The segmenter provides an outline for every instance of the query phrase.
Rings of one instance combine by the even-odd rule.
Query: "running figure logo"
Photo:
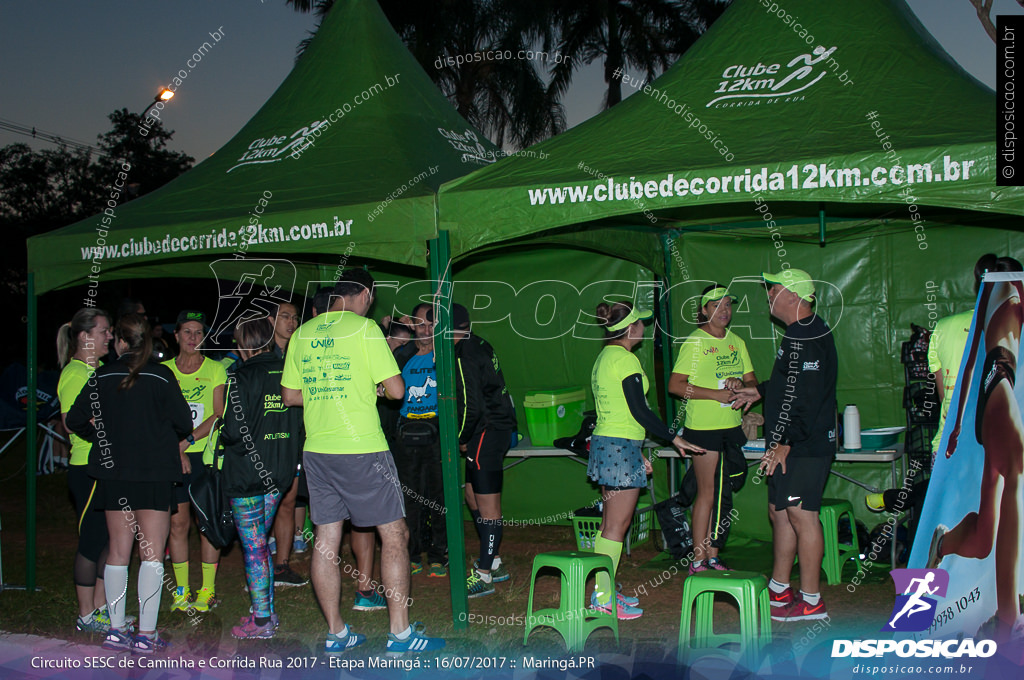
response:
[[[890,619],[881,631],[921,632],[929,628],[934,620],[937,608],[937,599],[928,596],[946,597],[949,580],[949,574],[943,569],[897,569],[890,572],[895,583],[898,595]]]

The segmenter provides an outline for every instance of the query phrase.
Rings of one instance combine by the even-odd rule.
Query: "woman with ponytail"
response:
[[[99,510],[95,493],[96,481],[89,476],[87,469],[90,443],[71,433],[71,456],[68,469],[68,484],[77,517],[79,540],[74,566],[74,579],[79,607],[76,629],[83,632],[106,632],[109,627],[109,620],[104,589],[103,572],[107,551],[108,535],[104,516]],[[58,396],[61,406],[61,418],[66,428],[66,415],[98,366],[100,358],[107,355],[111,338],[110,319],[105,311],[95,308],[82,308],[59,329],[57,339],[58,360],[62,370],[58,385]]]
[[[148,655],[167,646],[155,631],[163,584],[163,558],[170,525],[170,513],[174,496],[174,483],[183,479],[178,443],[193,431],[189,409],[170,370],[150,360],[152,345],[149,325],[143,317],[132,312],[119,320],[114,332],[114,348],[118,358],[97,369],[66,414],[67,427],[91,444],[88,461],[88,473],[99,481],[95,493],[99,509],[104,509],[110,545],[103,577],[111,625],[102,647],[113,650],[125,650]],[[129,560],[137,534],[141,564],[138,577],[139,633],[133,637],[125,619]]]
[[[644,320],[651,317],[651,312],[633,307],[631,303],[621,302],[611,305],[601,302],[595,313],[605,331],[605,345],[595,363],[592,373],[592,384],[597,414],[597,423],[592,435],[587,475],[600,485],[603,500],[602,521],[593,552],[609,555],[614,570],[610,576],[599,572],[591,599],[591,608],[610,613],[614,610],[620,620],[637,619],[642,613],[637,599],[623,596],[615,585],[614,578],[625,534],[633,518],[641,488],[645,488],[647,475],[652,472],[651,463],[642,456],[642,445],[647,432],[672,444],[685,457],[685,450],[704,454],[704,449],[689,443],[672,433],[647,404],[648,380],[633,350],[643,340]]]

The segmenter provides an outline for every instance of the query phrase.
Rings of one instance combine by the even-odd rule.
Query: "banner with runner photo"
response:
[[[1024,402],[1024,387],[1015,383],[1024,313],[1024,272],[987,273],[981,286],[958,379],[935,459],[932,475],[908,567],[942,569],[949,574],[948,592],[929,629],[914,638],[972,637],[1005,643],[1024,636],[1024,619],[1021,615],[1021,594],[1024,590],[1024,563],[1020,560],[1022,515],[1021,481],[1024,435],[1021,413]]]

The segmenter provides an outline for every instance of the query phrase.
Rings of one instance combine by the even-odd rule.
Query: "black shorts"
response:
[[[724,451],[727,443],[732,443],[740,447],[746,444],[747,440],[740,426],[733,428],[710,430],[702,430],[685,428],[681,434],[682,438],[689,442],[707,450],[720,453]]]
[[[478,471],[491,472],[501,471],[503,467],[503,460],[510,447],[512,435],[511,431],[498,431],[485,429],[480,434],[473,437],[467,446],[467,450],[464,454],[467,460],[467,469],[473,469]]]
[[[102,511],[98,481],[89,476],[85,465],[74,465],[68,467],[67,480],[76,515],[76,520],[79,537],[78,552],[89,561],[97,562],[109,539],[105,515]]]
[[[784,474],[780,465],[776,467],[774,473],[768,477],[768,501],[778,510],[790,507],[799,507],[804,510],[816,512],[820,510],[822,498],[833,459],[825,456],[813,457],[789,457],[785,461],[787,470]]]
[[[1015,385],[1016,359],[1013,353],[1004,347],[998,346],[986,354],[982,372],[982,386],[977,400],[975,420],[976,440],[979,444],[983,444],[982,437],[982,429],[987,401],[1002,379],[1008,381],[1011,393]]]
[[[205,474],[205,467],[203,464],[203,451],[187,453],[191,466],[191,471],[188,475],[183,475],[183,479],[180,485],[176,485],[174,489],[174,503],[179,505],[183,503],[189,503],[190,499],[188,491],[188,485]]]
[[[176,490],[173,482],[168,481],[158,482],[144,482],[121,480],[101,480],[98,487],[101,497],[100,502],[104,510],[112,511],[139,510],[149,510],[170,511],[174,503]]]

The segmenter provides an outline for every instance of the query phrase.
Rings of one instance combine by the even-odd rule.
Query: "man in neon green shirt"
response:
[[[317,530],[311,573],[314,589],[329,628],[324,650],[341,653],[365,641],[365,637],[351,630],[339,614],[341,577],[337,562],[344,519],[363,527],[376,526],[382,542],[382,577],[384,594],[389,600],[390,631],[386,649],[393,653],[432,651],[444,647],[444,639],[427,637],[408,623],[410,573],[404,505],[395,465],[380,424],[376,403],[377,395],[393,399],[404,398],[405,386],[393,355],[378,325],[365,316],[373,303],[373,280],[367,271],[355,269],[345,273],[336,285],[331,310],[305,323],[291,336],[282,381],[283,404],[303,407],[306,436],[303,459],[310,495],[310,513]]]

